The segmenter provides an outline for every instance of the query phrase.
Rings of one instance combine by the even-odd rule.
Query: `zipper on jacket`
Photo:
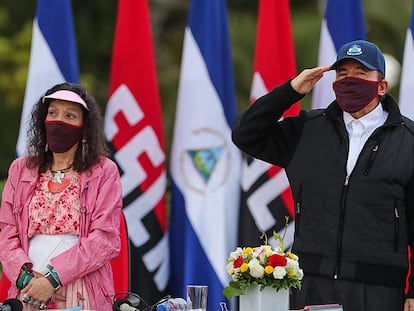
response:
[[[297,198],[295,202],[295,236],[298,237],[299,235],[300,222],[301,214],[302,195],[302,184],[299,185],[299,190],[297,196]]]
[[[339,229],[337,239],[337,259],[334,270],[333,274],[333,278],[336,279],[340,276],[341,257],[342,253],[342,240],[344,223],[345,211],[345,207],[346,199],[348,188],[350,176],[346,175],[344,183],[344,187],[341,202],[340,216]]]
[[[378,149],[379,149],[379,145],[377,144],[372,150],[370,158],[366,168],[365,169],[363,174],[366,176],[369,172],[372,167],[373,164],[377,155]]]
[[[349,182],[349,180],[350,176],[348,174],[345,178],[344,186],[348,186]]]
[[[394,224],[395,228],[394,233],[394,252],[396,252],[398,251],[398,247],[399,243],[398,244],[399,238],[399,218],[400,218],[398,209],[396,206],[394,209]]]

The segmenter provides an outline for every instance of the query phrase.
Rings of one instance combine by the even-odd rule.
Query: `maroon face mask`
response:
[[[60,121],[45,121],[46,133],[46,138],[48,147],[52,152],[61,153],[68,151],[72,147],[82,139],[83,133],[83,126],[77,126],[73,125]]]
[[[347,112],[352,113],[356,112],[362,109],[370,103],[374,98],[378,96],[378,85],[379,81],[373,81],[352,77],[345,77],[345,78],[338,80],[333,83],[333,88],[336,95],[336,99],[338,104],[342,110]]]

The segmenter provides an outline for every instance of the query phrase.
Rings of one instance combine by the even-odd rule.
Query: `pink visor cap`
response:
[[[43,97],[42,101],[44,104],[46,99],[56,99],[68,101],[80,104],[81,105],[87,110],[89,111],[89,109],[87,106],[86,102],[76,93],[72,91],[66,90],[59,90],[51,94],[47,95]]]

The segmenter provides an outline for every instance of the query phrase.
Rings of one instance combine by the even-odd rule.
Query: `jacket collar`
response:
[[[102,174],[102,160],[96,164],[86,171],[81,173],[81,189],[84,189],[90,181],[96,178]],[[39,175],[37,166],[36,168],[22,170],[22,174],[21,179],[23,182],[27,182],[35,184],[37,180]],[[22,163],[23,166],[27,163]]]

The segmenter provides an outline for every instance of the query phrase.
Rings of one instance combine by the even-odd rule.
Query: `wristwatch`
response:
[[[59,289],[61,287],[61,283],[60,282],[57,278],[52,271],[50,271],[45,274],[45,278],[50,282],[53,287],[55,291]]]

